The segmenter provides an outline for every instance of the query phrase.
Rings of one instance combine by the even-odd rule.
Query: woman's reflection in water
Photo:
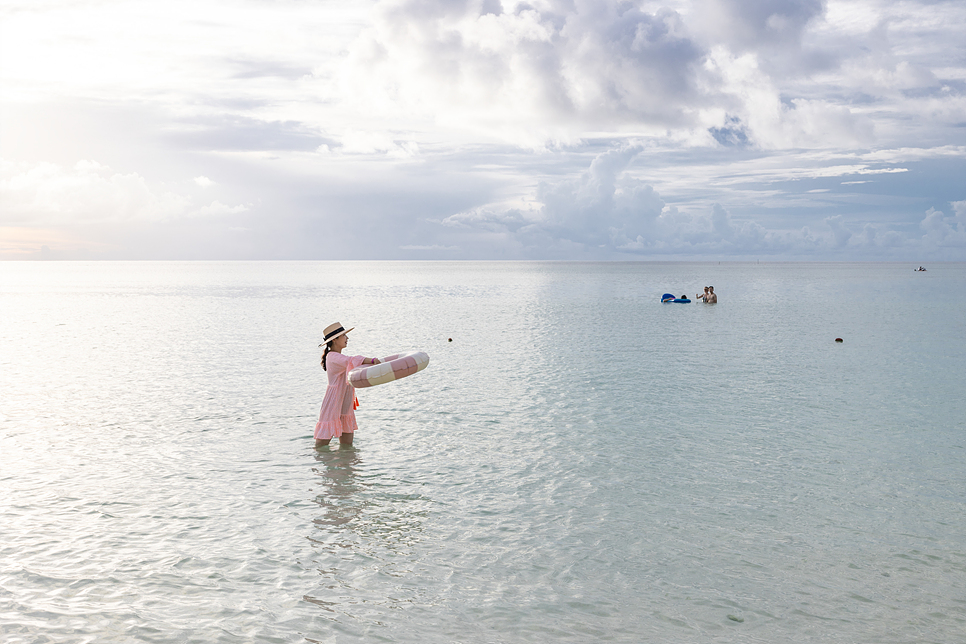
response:
[[[322,465],[312,470],[322,478],[323,491],[313,499],[325,512],[312,521],[319,528],[343,526],[359,516],[363,509],[357,494],[361,488],[355,477],[361,461],[358,450],[353,446],[339,445],[315,451],[315,459]],[[330,540],[322,537],[319,542],[327,542]]]
[[[331,612],[353,615],[380,605],[392,608],[408,606],[417,601],[425,601],[425,591],[416,577],[421,562],[417,549],[432,502],[419,493],[420,484],[397,478],[395,474],[381,471],[378,462],[363,465],[361,451],[354,447],[329,445],[328,449],[318,450],[314,456],[318,464],[312,471],[319,477],[320,488],[313,500],[322,510],[313,521],[315,529],[310,537],[318,554],[318,586],[304,596],[304,600]]]

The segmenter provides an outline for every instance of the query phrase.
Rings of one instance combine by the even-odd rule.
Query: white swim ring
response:
[[[348,375],[350,384],[356,388],[370,387],[391,382],[423,370],[429,364],[429,357],[425,352],[417,351],[413,351],[405,353],[397,354],[382,358],[379,364],[362,366],[350,371]]]

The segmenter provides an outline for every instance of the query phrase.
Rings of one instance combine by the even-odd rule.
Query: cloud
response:
[[[542,226],[550,234],[557,238],[593,246],[616,248],[623,247],[635,240],[653,235],[656,223],[665,204],[651,186],[625,176],[624,172],[631,161],[641,150],[637,146],[607,151],[594,159],[589,169],[576,180],[541,185],[536,196],[544,205]]]
[[[457,246],[447,246],[435,244],[433,245],[403,245],[398,247],[399,249],[406,250],[431,251],[457,251],[461,249]]]
[[[827,217],[824,221],[832,232],[833,246],[837,248],[844,248],[852,237],[854,235],[842,223],[842,216],[837,215],[832,217]]]
[[[866,146],[874,141],[874,124],[868,117],[854,112],[851,107],[826,98],[783,96],[780,81],[761,68],[759,56],[751,53],[737,54],[726,47],[718,45],[711,48],[703,63],[708,81],[717,91],[704,106],[710,120],[718,120],[707,129],[712,137],[722,145],[753,145],[767,149],[808,148],[839,148],[858,145]],[[720,116],[711,116],[723,110]]]
[[[953,202],[954,216],[949,217],[934,209],[928,211],[920,226],[927,233],[921,238],[866,223],[857,227],[841,214],[814,219],[817,227],[767,228],[753,218],[737,218],[721,203],[712,203],[710,209],[683,209],[667,203],[650,184],[634,176],[633,164],[644,150],[638,146],[625,146],[600,153],[578,177],[539,184],[533,194],[516,200],[529,206],[493,203],[451,215],[438,222],[444,227],[462,231],[465,247],[476,245],[499,245],[522,257],[547,258],[566,251],[579,258],[631,256],[726,256],[838,257],[893,249],[958,248],[966,244],[966,201]],[[873,168],[860,164],[820,169],[808,176],[833,178],[845,174],[905,173],[905,168]],[[788,179],[787,171],[775,170],[776,174]]]
[[[824,16],[825,4],[822,0],[708,0],[679,4],[681,12],[666,7],[652,10],[617,0],[545,0],[541,2],[419,1],[378,2],[372,24],[352,46],[341,71],[341,89],[347,100],[372,118],[407,115],[412,119],[428,119],[451,130],[468,130],[535,148],[551,143],[572,144],[593,133],[670,136],[696,144],[767,148],[869,146],[875,139],[874,121],[839,97],[816,92],[800,45],[807,30]],[[798,82],[792,94],[782,89],[791,82]],[[795,62],[775,67],[779,58]]]
[[[169,140],[192,149],[222,151],[311,151],[324,144],[334,144],[333,138],[322,135],[319,130],[303,122],[290,120],[277,121],[232,114],[224,114],[216,116],[194,116],[182,119],[168,128],[165,135]]]
[[[306,66],[259,59],[229,59],[229,63],[237,69],[232,78],[243,79],[273,78],[292,79],[299,79],[311,75],[312,69]]]
[[[958,211],[966,155],[966,46],[959,32],[966,19],[966,3],[912,0],[670,0],[666,3],[611,0],[378,0],[366,3],[247,2],[226,13],[222,1],[167,5],[76,0],[44,3],[12,0],[3,7],[0,127],[3,165],[0,225],[75,233],[74,239],[131,245],[127,256],[313,257],[338,221],[346,257],[460,256],[594,259],[758,254],[887,259],[914,252],[964,259]],[[232,243],[229,228],[251,230]]]
[[[555,246],[578,247],[611,251],[627,247],[643,236],[651,236],[664,204],[652,187],[625,175],[628,164],[641,151],[641,147],[629,146],[602,153],[595,158],[588,169],[575,179],[540,183],[532,200],[543,205],[539,209],[502,208],[496,204],[452,215],[441,222],[443,226],[458,227],[508,235],[525,248],[537,249],[547,241]]]
[[[189,207],[189,198],[168,191],[152,189],[144,178],[136,173],[120,174],[94,161],[82,160],[69,169],[50,163],[28,164],[3,161],[0,183],[0,201],[3,205],[3,223],[10,225],[24,224],[43,225],[93,223],[130,220],[157,221],[178,216]]]
[[[925,231],[922,240],[926,246],[961,248],[966,247],[966,201],[951,202],[954,210],[954,216],[948,217],[941,211],[931,207],[926,213],[920,224],[920,228]]]
[[[585,254],[676,252],[685,246],[706,243],[716,235],[721,242],[749,234],[750,229],[735,228],[719,205],[713,224],[708,218],[698,220],[667,206],[652,186],[627,174],[628,165],[643,150],[637,146],[628,146],[601,153],[578,178],[540,183],[531,201],[542,205],[530,209],[502,208],[497,204],[455,214],[443,220],[441,225],[501,234],[523,249],[539,254],[542,248],[581,249]]]
[[[215,216],[236,214],[247,211],[248,207],[244,205],[229,206],[216,200],[211,203],[198,209],[195,213],[200,216]]]
[[[407,113],[427,115],[446,126],[468,126],[508,134],[541,143],[546,137],[567,136],[575,128],[611,128],[630,123],[680,124],[688,120],[689,104],[701,94],[696,74],[703,54],[685,34],[680,14],[665,8],[652,14],[626,3],[590,1],[503,2],[404,1],[379,3],[371,26],[353,46],[342,74],[343,88],[369,111],[403,110]]]
[[[825,165],[814,165],[810,167],[804,163],[796,167],[773,167],[769,168],[756,166],[742,172],[734,172],[730,176],[719,178],[720,185],[726,185],[730,183],[743,183],[752,180],[763,183],[825,178],[831,178],[845,176],[895,174],[908,172],[908,168],[900,167],[871,167],[866,163]],[[865,183],[863,180],[854,182],[842,182],[846,184]]]
[[[417,156],[420,148],[416,142],[395,140],[390,134],[377,131],[364,131],[348,129],[341,132],[340,143],[334,150],[327,146],[320,148],[320,152],[326,154],[334,153],[355,155],[376,154],[383,154],[393,158],[404,159]]]
[[[966,145],[943,145],[942,146],[889,148],[874,150],[860,155],[863,161],[886,163],[902,163],[916,160],[933,159],[953,160],[966,158]]]
[[[767,49],[796,47],[800,45],[806,27],[824,14],[826,2],[822,0],[699,0],[693,4],[694,27],[705,39],[728,45],[731,50],[737,53]]]
[[[77,236],[61,229],[48,229],[32,227],[8,227],[0,226],[0,260],[37,259],[86,259],[95,257],[99,253],[109,252],[113,249],[111,244],[94,241]]]
[[[10,226],[67,226],[127,222],[156,223],[189,216],[220,216],[236,214],[248,210],[245,205],[229,206],[217,200],[199,208],[193,207],[191,197],[153,186],[138,173],[122,174],[91,160],[81,160],[69,169],[50,163],[26,164],[1,160],[0,165],[0,202],[2,209],[0,224]],[[204,188],[214,183],[201,176],[194,179],[194,183]]]

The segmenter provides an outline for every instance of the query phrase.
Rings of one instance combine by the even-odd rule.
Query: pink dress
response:
[[[344,433],[353,433],[357,428],[354,410],[359,405],[355,395],[355,388],[348,382],[348,372],[362,364],[365,356],[344,356],[340,353],[330,351],[326,358],[326,371],[328,378],[328,385],[322,405],[318,422],[314,431],[314,439],[329,439],[341,436]]]

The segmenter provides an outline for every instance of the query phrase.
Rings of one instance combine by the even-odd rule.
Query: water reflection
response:
[[[359,483],[357,479],[357,471],[361,463],[358,450],[351,446],[338,445],[315,452],[315,458],[323,467],[313,468],[313,472],[320,476],[324,487],[323,492],[317,495],[313,501],[325,510],[323,515],[312,520],[319,528],[344,526],[349,523],[361,513],[362,507],[358,502]]]
[[[355,447],[331,446],[314,454],[319,466],[312,468],[321,486],[313,500],[322,512],[312,520],[315,529],[309,538],[318,555],[315,562],[321,578],[317,587],[303,599],[327,611],[352,617],[366,605],[396,606],[415,602],[420,584],[415,578],[419,559],[417,545],[423,537],[425,522],[429,514],[430,501],[416,491],[417,484],[400,479],[394,466],[392,471],[382,471],[377,463],[364,462],[362,453]]]

